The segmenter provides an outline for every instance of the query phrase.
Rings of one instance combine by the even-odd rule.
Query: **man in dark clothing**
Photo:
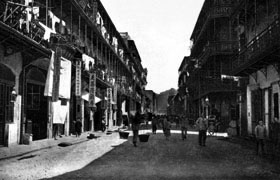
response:
[[[75,124],[75,127],[76,137],[80,137],[81,133],[82,124],[80,120],[78,119]]]
[[[132,122],[133,138],[133,143],[136,148],[137,146],[137,140],[139,132],[141,120],[141,115],[139,111],[137,111],[134,117],[133,119],[132,117]]]

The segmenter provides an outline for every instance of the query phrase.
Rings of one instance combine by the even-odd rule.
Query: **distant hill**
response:
[[[160,114],[165,114],[167,113],[168,97],[171,95],[176,95],[177,93],[176,89],[172,88],[171,89],[164,91],[157,95],[157,112]]]

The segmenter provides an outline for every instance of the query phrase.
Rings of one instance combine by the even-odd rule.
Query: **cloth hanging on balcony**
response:
[[[49,65],[47,77],[44,91],[44,96],[50,96],[50,97],[52,96],[53,82],[54,65],[54,51],[52,51],[52,54],[50,59],[50,63]]]
[[[94,64],[95,62],[95,60],[91,57],[85,54],[82,54],[82,59],[85,65],[85,70],[89,71]]]
[[[66,99],[70,99],[71,81],[71,61],[68,60],[62,57],[61,58],[60,69],[60,73],[59,92],[59,97],[62,98]],[[45,96],[52,96],[53,88],[53,83],[54,65],[54,53],[52,50],[52,55],[50,61],[45,88],[44,93]]]
[[[67,118],[67,116],[69,109],[69,104],[67,101],[67,105],[61,105],[61,101],[59,100],[55,102],[52,102],[53,122],[55,124],[64,124]]]
[[[66,26],[66,23],[60,19],[56,16],[55,16],[53,12],[49,11],[48,10],[48,15],[49,15],[52,21],[52,30],[56,31],[55,25],[57,24],[55,23],[61,23],[62,26]]]
[[[61,56],[60,75],[59,92],[59,97],[62,98],[66,99],[70,99],[71,89],[71,61],[68,60],[62,57]]]
[[[42,23],[40,21],[39,24],[43,27],[45,31],[44,36],[44,40],[47,40],[49,43],[50,39],[51,33],[56,34],[56,32]]]

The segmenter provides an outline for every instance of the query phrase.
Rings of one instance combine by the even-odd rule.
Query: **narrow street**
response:
[[[138,147],[133,147],[130,136],[128,141],[119,138],[117,133],[103,136],[97,139],[87,141],[67,147],[56,147],[36,152],[20,157],[0,161],[1,170],[0,175],[3,179],[42,179],[46,178],[57,179],[160,179],[244,179],[280,179],[280,170],[276,160],[272,160],[269,158],[256,156],[251,142],[244,142],[232,139],[221,137],[208,137],[206,147],[198,146],[197,140],[197,136],[193,133],[189,135],[186,141],[181,140],[178,131],[173,131],[170,141],[166,141],[162,133],[151,134],[148,142],[142,142],[138,143]]]

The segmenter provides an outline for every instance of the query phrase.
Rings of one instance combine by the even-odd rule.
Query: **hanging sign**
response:
[[[58,100],[59,98],[59,88],[60,72],[60,64],[62,53],[62,49],[59,47],[57,47],[55,55],[54,63],[54,67],[53,82],[52,99],[54,102]]]
[[[91,71],[90,73],[89,84],[89,107],[95,107],[95,103],[96,87],[96,73]]]
[[[75,87],[75,95],[77,96],[81,96],[81,61],[77,61],[76,64],[76,72]]]

